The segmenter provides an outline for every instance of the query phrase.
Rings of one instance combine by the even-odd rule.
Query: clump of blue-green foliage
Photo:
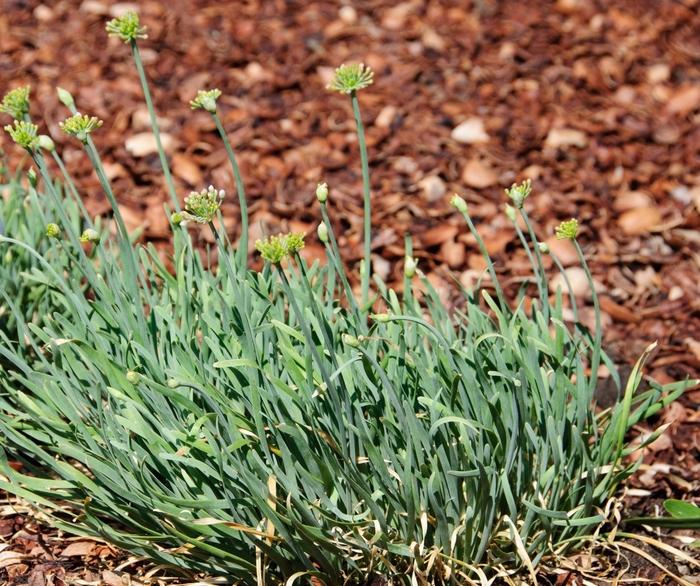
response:
[[[220,203],[225,194],[213,186],[181,198],[176,194],[164,152],[159,153],[172,200],[172,272],[151,246],[133,245],[91,136],[102,121],[79,113],[65,89],[58,94],[71,113],[61,127],[82,144],[114,209],[115,237],[92,223],[55,148],[31,126],[29,95],[10,95],[5,110],[19,121],[10,128],[38,171],[24,187],[14,182],[2,203],[0,307],[0,487],[44,508],[58,527],[72,533],[102,537],[124,549],[192,575],[202,573],[250,584],[306,583],[312,576],[324,584],[364,583],[377,574],[394,583],[474,583],[536,569],[542,560],[577,547],[606,520],[605,504],[634,469],[625,432],[679,396],[690,383],[655,385],[638,394],[643,356],[612,409],[595,410],[593,398],[601,362],[618,375],[601,348],[601,332],[564,324],[565,291],[548,292],[542,259],[548,248],[538,242],[522,204],[532,188],[528,182],[509,189],[511,219],[532,263],[537,294],[528,313],[523,308],[525,288],[510,306],[463,198],[452,198],[488,261],[487,282],[464,294],[464,310],[449,312],[420,269],[407,238],[403,288],[400,296],[370,270],[371,219],[369,169],[358,96],[374,79],[365,66],[343,66],[330,87],[350,97],[359,136],[365,203],[365,258],[361,268],[361,298],[355,298],[331,222],[333,190],[323,183],[316,191],[322,216],[317,235],[326,248],[327,263],[308,265],[302,257],[304,234],[274,235],[255,243],[266,264],[259,273],[249,268],[247,207],[243,180],[216,106],[220,90],[201,91],[190,104],[211,114],[230,159],[240,207],[242,237],[234,247],[222,230]],[[137,43],[146,33],[134,13],[108,25],[132,50],[157,138],[157,124]],[[218,267],[208,266],[196,251],[186,226],[213,232],[218,250]],[[585,267],[576,221],[561,225],[558,235],[572,240]],[[61,193],[50,169],[57,168],[68,193]],[[9,453],[24,465],[19,473],[8,465]]]

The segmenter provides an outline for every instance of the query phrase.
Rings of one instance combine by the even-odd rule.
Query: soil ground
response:
[[[315,183],[326,180],[331,188],[331,209],[346,260],[354,267],[361,256],[361,187],[358,152],[349,100],[324,89],[337,64],[364,61],[376,71],[375,84],[361,94],[372,173],[375,270],[400,287],[404,233],[411,232],[420,265],[437,289],[449,299],[455,279],[470,285],[484,268],[474,242],[447,201],[453,192],[463,194],[510,291],[514,293],[529,273],[529,265],[502,210],[504,187],[528,177],[535,187],[526,205],[541,240],[549,241],[585,297],[586,289],[567,244],[550,239],[557,222],[576,215],[583,225],[581,239],[601,293],[608,351],[625,370],[652,340],[660,343],[647,372],[661,382],[700,374],[700,7],[698,0],[517,0],[304,2],[279,0],[137,2],[3,0],[0,15],[0,92],[24,83],[32,85],[32,114],[55,139],[95,214],[109,207],[78,145],[62,135],[57,125],[67,114],[55,97],[56,84],[73,92],[80,111],[101,117],[106,123],[95,136],[129,224],[166,252],[170,231],[163,205],[168,201],[157,157],[148,136],[148,118],[128,47],[104,34],[104,21],[130,7],[138,8],[150,36],[141,47],[180,195],[210,183],[235,193],[226,157],[207,114],[189,111],[188,102],[200,88],[220,87],[223,121],[239,156],[251,204],[253,239],[262,233],[293,229],[310,233],[306,254],[312,259],[323,254],[313,232],[320,216],[314,196]],[[71,541],[42,529],[20,503],[0,505],[0,581],[45,585],[78,580],[118,584],[133,569],[117,551],[83,540]],[[644,456],[644,464],[625,500],[625,514],[654,513],[665,497],[697,499],[700,493],[700,391],[694,390],[652,423],[674,422]],[[662,574],[639,556],[624,576],[662,581]],[[231,235],[237,234],[235,196],[223,208]],[[22,162],[5,135],[0,143],[16,162]],[[677,560],[662,560],[678,574],[689,574]],[[578,579],[562,572],[558,585]],[[602,384],[601,399],[615,400]],[[582,316],[590,322],[592,309],[585,306]]]

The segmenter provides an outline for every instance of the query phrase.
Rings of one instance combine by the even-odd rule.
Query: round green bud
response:
[[[516,209],[512,206],[508,204],[505,204],[504,208],[505,212],[505,214],[510,221],[512,222],[516,222],[517,217],[516,216]]]
[[[170,219],[173,225],[178,226],[182,224],[185,219],[182,212],[175,212],[171,214]]]
[[[325,203],[327,200],[329,192],[327,183],[318,183],[316,190],[316,197],[320,203]]]
[[[55,144],[51,137],[47,135],[43,134],[38,136],[38,145],[40,148],[49,152],[55,152]]]
[[[317,230],[317,234],[319,239],[323,244],[328,243],[328,230],[326,224],[323,222],[318,225]]]
[[[406,255],[404,262],[404,273],[407,278],[413,278],[415,275],[418,263],[418,259]]]
[[[137,371],[130,370],[126,372],[126,376],[127,380],[132,384],[136,384],[138,383],[140,379],[140,375]]]
[[[344,333],[341,337],[343,343],[351,347],[355,348],[359,347],[360,343],[358,339],[350,334]]]
[[[550,251],[549,245],[547,243],[543,242],[538,242],[538,248],[540,252],[544,254],[548,254]]]
[[[55,223],[49,223],[46,227],[46,236],[50,238],[58,238],[60,234],[60,227]]]
[[[100,243],[100,236],[98,232],[93,229],[89,228],[84,230],[80,237],[80,241],[84,243]]]
[[[468,211],[468,206],[466,202],[460,195],[454,194],[450,201],[451,205],[461,213],[465,215]]]
[[[178,387],[180,385],[178,381],[174,378],[169,378],[167,381],[167,386],[172,389],[174,389]]]

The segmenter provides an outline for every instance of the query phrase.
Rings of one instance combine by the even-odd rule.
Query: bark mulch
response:
[[[238,231],[234,183],[210,117],[187,106],[198,89],[219,86],[224,123],[239,156],[251,204],[252,240],[263,233],[291,229],[309,232],[308,258],[323,256],[313,231],[320,217],[314,195],[315,183],[326,180],[331,188],[331,208],[347,263],[355,267],[361,255],[361,186],[358,153],[349,101],[324,89],[337,64],[362,60],[375,70],[375,84],[361,94],[372,171],[375,270],[400,288],[404,233],[411,232],[420,265],[437,289],[449,299],[455,278],[468,286],[482,273],[483,263],[474,242],[448,203],[451,192],[462,193],[511,292],[530,274],[527,259],[502,212],[503,189],[518,179],[532,178],[534,190],[526,205],[539,233],[563,260],[584,301],[587,287],[567,245],[550,238],[558,221],[577,215],[583,226],[582,240],[601,293],[607,349],[626,369],[652,340],[660,341],[647,372],[662,382],[700,374],[700,2],[696,0],[567,0],[527,2],[512,0],[307,1],[251,0],[140,2],[3,0],[0,15],[0,92],[26,82],[33,86],[32,114],[44,121],[82,187],[91,212],[106,213],[109,207],[78,144],[63,136],[57,125],[66,115],[53,90],[57,84],[73,92],[80,111],[104,118],[104,126],[95,136],[131,230],[138,228],[166,254],[171,234],[163,206],[168,200],[128,46],[104,34],[104,20],[130,7],[138,9],[150,35],[141,45],[180,195],[211,183],[232,194],[223,210],[232,236]],[[109,575],[125,556],[97,543],[67,540],[42,528],[18,505],[4,504],[0,518],[0,580],[36,585],[121,580]],[[696,500],[700,492],[700,391],[694,390],[663,413],[655,423],[675,422],[651,447],[625,501],[630,513],[651,513],[668,495]],[[660,574],[640,558],[625,575],[661,581]],[[0,145],[21,160],[5,136]],[[581,316],[590,323],[593,311],[586,305]],[[674,572],[689,574],[670,559]],[[600,400],[611,400],[603,384]],[[7,564],[14,551],[23,559]],[[575,583],[563,573],[559,584]]]

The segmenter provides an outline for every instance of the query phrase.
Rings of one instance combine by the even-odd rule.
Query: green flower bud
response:
[[[320,241],[325,244],[328,243],[328,230],[326,225],[323,221],[318,225],[317,230],[317,234]]]
[[[170,221],[171,221],[173,225],[178,226],[182,224],[185,220],[185,219],[182,212],[173,212],[170,217]]]
[[[40,148],[49,152],[55,152],[55,144],[51,137],[47,135],[43,134],[38,136],[38,145]]]
[[[261,255],[263,259],[274,264],[278,264],[285,258],[300,251],[304,246],[304,235],[300,233],[290,233],[271,236],[262,240],[257,240],[255,244],[255,248]]]
[[[377,314],[371,314],[370,317],[373,320],[380,323],[386,323],[390,321],[390,317],[388,313],[379,313]]]
[[[556,237],[559,239],[565,239],[574,240],[576,237],[578,232],[579,224],[577,219],[572,218],[571,220],[561,222],[556,228],[555,231]]]
[[[6,113],[13,117],[16,120],[22,119],[24,115],[29,112],[29,102],[30,86],[23,86],[14,89],[5,94],[0,105],[0,112]]]
[[[106,25],[106,31],[111,36],[117,36],[127,43],[139,39],[143,39],[147,38],[146,32],[146,28],[140,25],[139,16],[135,11],[130,11],[122,16],[111,20]]]
[[[466,202],[460,195],[454,194],[450,201],[451,205],[461,213],[465,215],[468,211],[468,206]]]
[[[550,251],[549,245],[547,243],[543,242],[538,242],[538,247],[539,251],[543,254],[548,254]]]
[[[180,385],[179,381],[174,378],[169,378],[167,381],[167,386],[172,389],[176,389]]]
[[[35,190],[38,184],[38,179],[36,171],[34,167],[30,167],[30,168],[27,173],[27,177],[31,186],[32,186]]]
[[[88,135],[103,125],[103,121],[98,119],[97,117],[90,117],[87,115],[82,115],[79,113],[76,114],[59,123],[59,127],[67,134],[75,137],[83,143],[87,143]]]
[[[57,87],[56,89],[59,101],[65,106],[71,110],[75,105],[73,97],[71,93],[65,89],[61,87]]]
[[[221,203],[225,196],[225,190],[217,190],[212,184],[209,187],[198,192],[193,191],[185,199],[185,211],[181,213],[181,220],[191,220],[202,224],[206,224],[213,221],[221,206]]]
[[[137,372],[132,370],[128,370],[126,374],[127,381],[131,383],[132,384],[136,384],[138,383],[140,379],[140,374]]]
[[[327,200],[329,192],[327,183],[319,183],[316,188],[316,196],[317,200],[321,203],[325,203]]]
[[[305,245],[303,233],[290,233],[287,237],[287,249],[289,254],[292,255],[297,253],[303,249]]]
[[[14,126],[8,125],[3,128],[11,137],[15,143],[29,151],[33,151],[36,147],[38,143],[38,126],[29,122],[22,120],[14,120]]]
[[[418,263],[418,259],[408,256],[406,256],[404,260],[404,273],[407,278],[413,278],[415,275]]]
[[[521,209],[523,206],[525,199],[530,195],[532,187],[532,183],[530,179],[528,179],[519,184],[514,184],[509,188],[505,190],[506,195],[512,200],[513,204],[516,208]]]
[[[217,99],[221,96],[222,92],[218,89],[214,89],[210,90],[199,90],[195,98],[189,102],[192,109],[203,109],[211,113],[215,113],[217,109]]]
[[[505,214],[511,222],[516,222],[517,218],[516,209],[512,206],[508,204],[505,204],[504,208]]]
[[[361,63],[359,64],[342,65],[335,70],[335,74],[333,79],[327,87],[328,90],[348,94],[364,89],[373,83],[373,79],[374,73],[372,69]]]
[[[358,339],[355,337],[349,334],[345,333],[343,333],[341,337],[343,343],[351,347],[355,348],[359,347],[360,343]]]
[[[89,228],[84,230],[80,237],[80,241],[84,243],[100,243],[100,236],[98,232],[93,229]]]
[[[50,238],[58,238],[60,234],[60,227],[55,223],[49,223],[46,227],[46,236]]]

